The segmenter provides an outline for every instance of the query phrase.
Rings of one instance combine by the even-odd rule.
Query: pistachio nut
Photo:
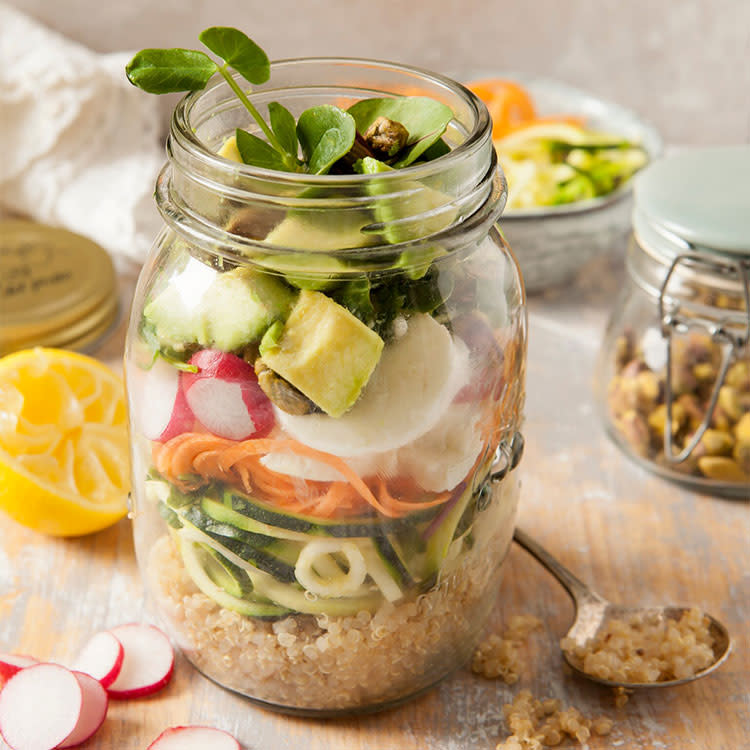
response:
[[[658,437],[663,439],[666,428],[666,420],[667,408],[666,404],[660,404],[648,415],[648,425]],[[684,409],[679,402],[672,403],[672,435],[676,435],[685,424],[687,420],[687,415]]]
[[[622,415],[617,424],[618,430],[625,438],[633,450],[640,455],[644,456],[648,455],[651,440],[647,423],[645,418],[634,410],[629,410]]]
[[[738,391],[731,386],[725,385],[720,388],[718,398],[718,404],[726,414],[728,418],[735,422],[742,417],[743,411]]]
[[[750,482],[750,474],[745,473],[737,462],[731,458],[720,456],[706,456],[698,460],[698,467],[702,474],[708,478],[720,481],[733,482]]]
[[[711,429],[707,429],[702,436],[696,449],[702,448],[704,452],[703,455],[714,456],[726,456],[731,454],[735,441],[732,435],[725,431]]]
[[[740,391],[750,392],[750,359],[745,359],[736,361],[729,368],[725,380],[726,384]]]

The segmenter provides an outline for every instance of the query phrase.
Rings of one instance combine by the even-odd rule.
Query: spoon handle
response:
[[[521,529],[517,527],[514,532],[514,540],[541,563],[549,572],[553,574],[579,606],[584,603],[589,602],[606,603],[602,597],[581,581],[577,577],[554,558],[532,538]]]

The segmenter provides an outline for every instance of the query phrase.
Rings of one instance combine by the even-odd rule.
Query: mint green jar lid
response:
[[[750,145],[691,149],[656,161],[636,176],[634,184],[634,225],[636,232],[648,225],[649,244],[658,243],[658,250],[670,256],[687,249],[750,257]]]

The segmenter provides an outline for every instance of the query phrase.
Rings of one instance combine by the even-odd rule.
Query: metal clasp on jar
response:
[[[497,482],[502,481],[509,472],[516,468],[522,457],[525,445],[525,440],[523,436],[520,432],[515,432],[511,438],[502,440],[497,449],[493,463],[490,469],[489,478],[491,482]]]
[[[729,258],[708,258],[696,252],[686,252],[675,257],[661,286],[659,296],[659,313],[661,324],[661,332],[666,341],[665,408],[664,453],[666,462],[677,464],[686,460],[698,444],[711,423],[721,389],[724,384],[727,372],[734,358],[747,346],[750,339],[750,261],[739,259],[735,261]],[[674,399],[672,354],[673,344],[672,332],[685,333],[692,329],[702,329],[708,332],[714,342],[720,344],[723,350],[721,362],[703,420],[691,438],[679,453],[674,453],[673,438],[673,407]],[[742,282],[746,318],[743,331],[729,325],[726,320],[713,320],[691,315],[680,315],[680,304],[673,298],[668,297],[667,290],[670,280],[679,266],[684,264],[707,271],[711,274],[723,276],[731,274]]]

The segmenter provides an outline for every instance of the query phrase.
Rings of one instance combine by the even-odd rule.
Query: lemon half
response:
[[[123,383],[109,368],[93,358],[59,349],[38,348],[17,352],[0,359],[0,508],[20,523],[39,532],[57,536],[77,536],[100,530],[114,523],[126,514],[129,485],[128,437]]]

